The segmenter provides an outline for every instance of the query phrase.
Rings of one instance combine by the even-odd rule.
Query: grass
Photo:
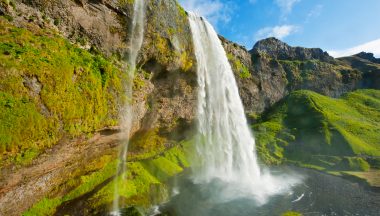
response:
[[[125,179],[120,175],[93,195],[89,200],[93,208],[97,208],[107,206],[114,200],[114,190],[117,184],[120,196],[127,200],[126,204],[144,206],[148,206],[152,203],[148,194],[151,194],[153,189],[159,188],[159,194],[167,194],[165,183],[169,178],[183,171],[184,168],[189,166],[185,153],[188,143],[184,142],[168,150],[154,158],[144,160],[135,162],[128,162],[125,175],[128,177]],[[52,197],[46,197],[37,203],[30,209],[22,214],[25,216],[32,216],[53,215],[58,207],[64,202],[72,200],[92,191],[98,185],[115,175],[116,169],[119,161],[114,159],[110,156],[105,156],[88,165],[85,169],[89,174],[81,176],[77,179],[72,179],[67,182],[65,187],[74,188],[64,196]]]
[[[278,164],[287,160],[303,164],[303,166],[316,167],[319,169],[336,170],[367,171],[370,167],[370,163],[376,164],[376,162],[371,162],[370,158],[377,158],[380,154],[380,91],[376,90],[358,90],[354,92],[349,93],[338,99],[331,98],[309,91],[297,91],[292,93],[285,99],[265,114],[261,116],[258,123],[253,126],[257,140],[257,148],[262,160],[267,163],[272,164]]]
[[[121,84],[126,77],[125,73],[99,54],[93,54],[77,47],[51,30],[42,30],[33,26],[28,29],[18,28],[10,24],[4,19],[0,17],[0,109],[5,110],[0,115],[0,154],[4,155],[2,161],[6,159],[23,164],[28,162],[46,148],[50,147],[56,143],[64,133],[74,137],[82,134],[91,133],[101,128],[117,124],[118,118],[118,105],[121,101],[124,89]]]

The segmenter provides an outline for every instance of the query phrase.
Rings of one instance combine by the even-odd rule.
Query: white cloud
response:
[[[275,2],[280,9],[281,9],[283,16],[285,16],[292,12],[293,6],[297,3],[301,1],[302,0],[275,0]]]
[[[221,23],[227,23],[230,21],[233,8],[232,4],[228,2],[223,2],[219,0],[180,0],[181,5],[188,11],[191,11],[196,13],[202,16],[207,18],[209,22],[216,26]]]
[[[249,3],[253,4],[257,3],[258,0],[249,0]]]
[[[375,53],[373,54],[377,57],[380,57],[380,37],[379,39],[368,42],[354,47],[343,50],[338,50],[328,51],[328,53],[334,57],[339,57],[350,56],[364,51],[365,52]]]
[[[257,40],[258,40],[270,37],[275,37],[279,39],[282,39],[298,31],[299,29],[299,27],[294,25],[281,25],[283,26],[266,27],[259,30],[255,35]]]
[[[320,4],[318,5],[317,5],[309,12],[307,16],[306,21],[307,22],[312,18],[319,17],[322,12],[324,6]]]

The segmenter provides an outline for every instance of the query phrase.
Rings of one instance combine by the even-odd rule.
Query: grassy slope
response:
[[[191,143],[185,142],[177,146],[154,158],[148,159],[144,159],[134,162],[128,162],[126,174],[127,178],[125,181],[121,175],[115,178],[92,196],[88,201],[93,209],[103,209],[111,206],[114,196],[115,185],[117,183],[120,195],[126,201],[126,205],[135,205],[149,207],[152,201],[149,195],[153,193],[156,189],[160,190],[159,195],[162,196],[168,193],[164,191],[166,181],[171,177],[183,171],[184,168],[189,166],[186,157],[187,146]],[[63,196],[47,197],[38,202],[30,209],[22,214],[26,216],[33,215],[52,215],[56,212],[56,208],[63,203],[79,197],[93,190],[103,182],[115,175],[117,165],[118,161],[109,156],[105,156],[94,163],[88,165],[86,170],[90,171],[88,175],[82,176],[78,179],[74,179],[66,183],[66,185],[59,187],[69,187],[73,188],[70,192]],[[97,167],[103,167],[100,171]],[[98,170],[93,172],[90,170]]]
[[[10,24],[4,19],[0,17],[0,110],[0,153],[1,161],[14,162],[23,164],[27,163],[44,149],[53,145],[59,140],[64,133],[73,136],[92,132],[103,127],[116,124],[118,115],[117,104],[123,91],[122,82],[125,73],[101,56],[97,54],[93,54],[77,47],[51,30],[42,30],[32,25],[27,29],[18,28]]]
[[[261,118],[258,123],[254,125],[257,139],[258,150],[264,163],[277,164],[286,160],[293,161],[319,169],[336,170],[368,170],[370,162],[374,168],[378,166],[378,159],[375,157],[380,157],[380,91],[374,90],[359,90],[348,94],[339,99],[334,99],[309,91],[298,91],[294,92]]]

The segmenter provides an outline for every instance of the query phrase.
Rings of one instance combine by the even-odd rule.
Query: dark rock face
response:
[[[259,55],[264,53],[273,58],[280,60],[298,60],[302,61],[309,60],[318,60],[328,62],[332,62],[334,59],[321,49],[317,48],[292,47],[285,43],[277,39],[272,37],[272,38],[265,39],[258,42],[254,45],[253,49],[249,52],[254,55]]]
[[[361,53],[359,53],[355,55],[354,56],[367,60],[374,63],[379,63],[380,65],[380,60],[379,58],[375,58],[373,53],[359,52]]]
[[[380,89],[380,59],[375,58],[373,54],[371,53],[365,53],[363,52],[352,56],[340,58],[341,61],[360,72],[362,74],[362,78],[360,81],[360,88],[367,88]]]
[[[322,50],[315,48],[311,49],[298,47],[292,47],[277,39],[273,38],[269,38],[258,42],[250,52],[243,47],[237,45],[224,39],[222,41],[226,51],[229,55],[233,56],[249,69],[251,77],[247,78],[239,77],[239,72],[234,68],[236,77],[239,87],[241,97],[247,113],[261,113],[286,96],[292,91],[303,89],[312,90],[321,94],[333,97],[338,97],[347,92],[360,88],[378,88],[379,84],[378,77],[380,73],[376,71],[377,66],[364,64],[363,61],[370,63],[376,60],[370,55],[360,55],[365,58],[351,57],[356,61],[344,59],[335,59]]]

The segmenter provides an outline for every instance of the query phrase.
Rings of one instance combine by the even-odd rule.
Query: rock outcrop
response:
[[[338,97],[343,94],[359,88],[379,88],[376,80],[380,73],[376,70],[376,66],[365,64],[366,68],[364,68],[363,62],[357,59],[363,59],[357,56],[352,57],[350,62],[346,59],[335,59],[321,49],[313,48],[292,47],[277,39],[273,38],[269,38],[260,41],[255,44],[252,50],[248,51],[243,47],[236,45],[226,40],[222,40],[227,53],[231,56],[231,65],[236,65],[236,62],[249,70],[250,76],[242,77],[236,67],[234,68],[242,99],[248,114],[256,114],[261,113],[286,96],[292,91],[304,89],[311,90],[327,96]],[[376,60],[369,55],[365,55],[366,59],[370,59],[376,62]]]
[[[360,83],[360,87],[363,88],[367,88],[380,89],[380,59],[373,57],[375,56],[371,53],[366,53],[362,52],[360,53],[352,56],[340,58],[341,61],[347,64],[351,67],[361,72],[363,77]]]
[[[319,48],[310,48],[296,47],[292,47],[285,43],[275,38],[271,37],[257,42],[254,46],[250,53],[253,55],[259,55],[264,53],[272,58],[279,60],[288,60],[292,61],[296,60],[301,61],[313,60],[317,60],[325,62],[333,62],[334,58],[332,57],[326,52]]]
[[[379,58],[375,58],[374,54],[372,53],[360,52],[360,53],[353,55],[362,59],[363,59],[367,60],[373,63],[377,63],[380,64],[380,60]]]

